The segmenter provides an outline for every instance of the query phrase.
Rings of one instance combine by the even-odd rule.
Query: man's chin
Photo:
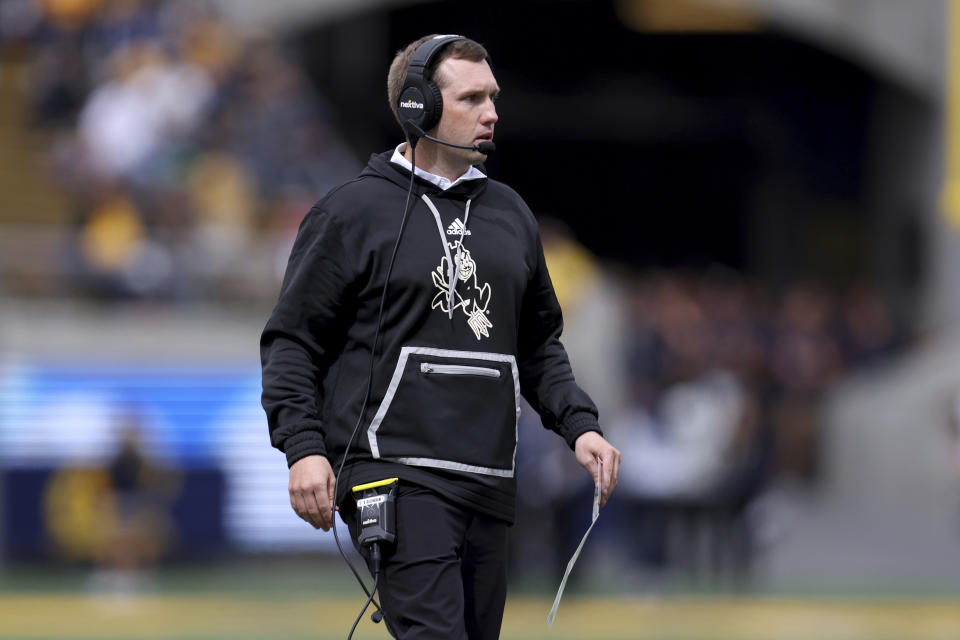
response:
[[[487,159],[487,155],[473,149],[465,149],[449,148],[449,147],[444,150],[450,152],[452,156],[471,165],[475,165],[483,162]]]

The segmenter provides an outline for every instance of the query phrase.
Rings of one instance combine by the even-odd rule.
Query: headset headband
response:
[[[465,39],[463,36],[451,34],[449,35],[438,35],[426,41],[419,46],[414,53],[407,71],[407,81],[404,83],[408,85],[411,74],[418,76],[426,80],[426,70],[433,58],[443,46],[455,40]]]

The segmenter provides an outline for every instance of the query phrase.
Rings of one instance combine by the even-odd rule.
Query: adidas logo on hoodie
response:
[[[448,227],[446,233],[449,235],[453,235],[460,236],[461,234],[466,236],[471,234],[471,230],[466,230],[463,222],[457,217]]]

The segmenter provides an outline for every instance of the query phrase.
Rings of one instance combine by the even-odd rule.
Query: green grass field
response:
[[[328,640],[344,639],[362,603],[357,586],[341,566],[281,565],[267,563],[236,569],[192,568],[158,573],[141,595],[92,595],[85,590],[86,572],[18,570],[0,574],[0,638],[37,640],[122,639],[231,640]],[[960,598],[952,596],[838,595],[746,596],[688,594],[620,596],[594,589],[574,590],[565,596],[552,630],[546,628],[546,617],[553,598],[547,589],[516,589],[508,598],[502,638],[518,640],[630,639],[659,640],[960,640]],[[360,639],[388,639],[385,629],[365,617],[354,637]]]
[[[746,640],[787,639],[956,640],[960,635],[960,602],[858,601],[734,598],[574,598],[563,604],[553,629],[546,629],[545,618],[551,602],[548,598],[519,597],[508,600],[502,637],[520,640],[568,640],[590,638],[680,640]],[[158,595],[133,598],[52,594],[0,596],[0,637],[40,639],[109,639],[168,638],[182,640],[272,639],[283,640],[344,638],[360,605],[356,597],[291,597],[276,599],[220,595]],[[368,639],[388,637],[384,629],[365,619],[354,637]]]

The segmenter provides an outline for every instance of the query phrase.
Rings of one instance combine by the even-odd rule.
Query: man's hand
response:
[[[594,431],[590,431],[579,436],[575,443],[575,453],[578,463],[586,469],[593,476],[595,488],[599,480],[598,475],[598,457],[603,463],[602,494],[600,498],[600,507],[604,506],[617,484],[621,453],[611,445],[598,433]]]
[[[333,509],[335,475],[327,458],[320,455],[311,455],[297,461],[290,467],[289,492],[291,505],[298,516],[316,528],[328,531],[333,525]]]

